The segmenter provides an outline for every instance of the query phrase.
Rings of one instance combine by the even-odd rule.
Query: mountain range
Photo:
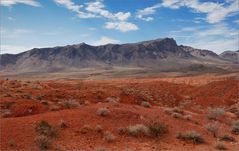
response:
[[[119,44],[109,44],[97,46],[93,46],[83,43],[75,45],[69,45],[60,47],[46,48],[36,48],[17,54],[4,54],[0,55],[0,74],[9,73],[30,73],[53,72],[70,72],[77,71],[89,68],[110,70],[117,67],[124,68],[139,68],[144,70],[148,70],[161,72],[166,71],[208,71],[212,72],[221,71],[236,70],[239,64],[239,51],[226,51],[219,55],[212,51],[193,48],[188,46],[178,45],[173,38],[163,38],[135,43]]]

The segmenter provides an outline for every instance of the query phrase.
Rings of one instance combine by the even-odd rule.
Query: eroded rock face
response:
[[[234,63],[239,64],[239,50],[235,51],[226,51],[220,54],[220,57],[226,60],[230,61]]]

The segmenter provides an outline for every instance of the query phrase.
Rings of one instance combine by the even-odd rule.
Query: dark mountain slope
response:
[[[173,71],[195,67],[193,65],[200,65],[200,69],[209,68],[223,69],[227,65],[231,63],[224,59],[222,59],[216,54],[210,51],[206,50],[195,49],[187,46],[178,46],[175,40],[171,38],[165,38],[163,39],[158,39],[149,41],[145,41],[137,43],[119,44],[110,44],[98,46],[93,46],[83,43],[76,45],[70,45],[62,47],[46,48],[36,48],[16,55],[4,54],[0,56],[0,69],[1,73],[12,72],[19,72],[23,73],[28,72],[63,72],[78,71],[85,68],[93,68],[98,69],[107,68],[122,67],[126,68],[133,67],[142,68],[146,70],[151,69],[158,71]]]

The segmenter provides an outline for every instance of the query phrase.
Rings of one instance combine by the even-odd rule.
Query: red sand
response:
[[[205,129],[205,125],[211,121],[206,118],[207,107],[220,107],[229,108],[239,102],[238,92],[238,87],[239,81],[233,78],[228,79],[214,80],[201,84],[191,85],[159,79],[131,79],[109,80],[87,80],[83,81],[77,80],[39,81],[33,81],[29,82],[23,81],[0,80],[1,112],[7,108],[12,111],[10,117],[5,118],[1,117],[1,150],[39,150],[34,141],[36,136],[35,127],[38,122],[44,120],[55,126],[62,120],[66,121],[68,126],[65,130],[60,130],[59,137],[54,140],[50,150],[56,149],[57,147],[63,150],[93,150],[99,147],[103,147],[109,150],[120,150],[129,149],[147,151],[170,150],[189,151],[193,150],[198,151],[207,151],[216,150],[215,146],[217,139],[212,136],[212,134]],[[125,127],[136,124],[145,124],[152,120],[161,121],[167,125],[170,132],[157,139],[146,137],[140,137],[140,138],[118,134],[118,128]],[[187,130],[194,130],[200,133],[205,139],[206,144],[195,145],[178,140],[175,136],[177,132],[184,132]],[[219,120],[221,126],[218,135],[230,134],[239,141],[239,136],[231,134],[230,129],[230,123],[238,119],[233,113],[227,112],[227,114]],[[181,106],[184,104],[183,112],[192,115],[192,121],[188,121],[183,119],[176,119],[164,112],[165,107],[174,107]],[[117,138],[111,143],[104,141],[101,134],[93,130],[97,124],[101,125],[105,131],[111,131]],[[109,115],[105,117],[98,116],[96,112],[99,107],[107,107],[110,111]],[[67,109],[63,102],[66,100],[73,100],[78,103],[77,108]],[[239,150],[239,146],[238,142],[233,143],[225,142],[226,147],[230,150],[235,151]],[[119,104],[115,105],[107,101],[108,97],[119,98]],[[150,108],[146,108],[140,105],[142,101],[147,101],[153,106]],[[81,133],[82,128],[85,124],[93,128],[85,133]],[[15,146],[9,146],[9,140],[14,140]],[[6,106],[7,102],[12,102],[12,105]]]

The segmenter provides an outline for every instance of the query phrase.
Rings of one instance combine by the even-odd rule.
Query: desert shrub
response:
[[[100,148],[96,148],[95,151],[107,151],[107,149],[103,147],[98,147]]]
[[[148,136],[149,134],[149,130],[145,125],[141,124],[138,124],[124,128],[119,128],[119,134],[124,134],[136,137],[141,136]]]
[[[42,150],[49,149],[50,145],[51,145],[51,141],[47,136],[41,135],[39,136],[35,139],[35,141],[36,145]]]
[[[105,108],[99,108],[96,113],[97,113],[97,115],[105,117],[106,116],[110,113],[109,109]]]
[[[101,125],[96,125],[95,130],[95,131],[99,133],[103,132],[103,129]]]
[[[175,118],[182,119],[184,118],[182,114],[177,113],[174,113],[170,115]]]
[[[220,141],[224,141],[235,142],[236,141],[235,138],[229,135],[224,135],[219,138]]]
[[[190,115],[186,115],[182,117],[184,118],[183,119],[190,121],[192,120],[192,116]]]
[[[217,143],[215,147],[216,149],[221,150],[226,150],[227,149],[223,143]]]
[[[120,98],[118,97],[108,97],[107,96],[106,101],[114,106],[118,106],[119,104],[119,102]]]
[[[62,128],[63,129],[68,127],[67,123],[65,122],[67,121],[61,120],[60,120],[59,124],[60,128]]]
[[[15,102],[1,102],[1,108],[4,109],[10,109],[11,107],[14,103]]]
[[[81,133],[84,134],[88,132],[92,131],[92,130],[91,126],[86,124],[87,125],[83,125],[83,127],[81,129]]]
[[[163,134],[164,134],[168,132],[168,130],[165,124],[164,123],[156,122],[150,122],[147,127],[148,127],[149,132],[150,136],[154,137],[158,137],[162,135]]]
[[[210,123],[205,126],[206,129],[213,134],[214,137],[217,137],[217,133],[219,129],[220,126],[219,123],[215,122],[214,123]]]
[[[141,106],[148,108],[152,107],[151,106],[151,104],[150,103],[146,101],[142,101],[141,104]]]
[[[51,126],[48,122],[44,121],[40,121],[42,122],[38,123],[36,127],[35,126],[35,131],[40,135],[42,135],[47,136],[52,138],[56,138],[58,135],[59,134],[58,129],[55,128]]]
[[[104,136],[103,136],[105,141],[110,142],[114,141],[116,137],[111,133],[111,132],[108,131],[104,132]]]
[[[231,132],[234,134],[239,135],[239,121],[234,121],[232,124],[231,128]]]
[[[200,135],[202,134],[200,134],[195,131],[188,131],[185,133],[178,133],[176,136],[176,138],[184,141],[188,141],[193,143],[195,144],[199,144],[204,143],[204,138]]]
[[[4,118],[11,117],[12,113],[13,112],[9,109],[5,109],[1,111],[1,116]]]
[[[170,115],[174,113],[172,109],[173,108],[168,108],[164,109],[164,111],[165,113]]]
[[[11,147],[15,147],[16,145],[16,144],[15,140],[12,139],[8,141],[8,145]]]
[[[239,118],[239,111],[236,111],[234,114]]]
[[[221,116],[225,115],[225,109],[223,108],[209,108],[207,116],[208,119],[212,120],[216,120]]]
[[[79,103],[75,100],[69,99],[71,100],[66,100],[62,102],[64,107],[64,108],[68,109],[75,108],[79,106]]]

